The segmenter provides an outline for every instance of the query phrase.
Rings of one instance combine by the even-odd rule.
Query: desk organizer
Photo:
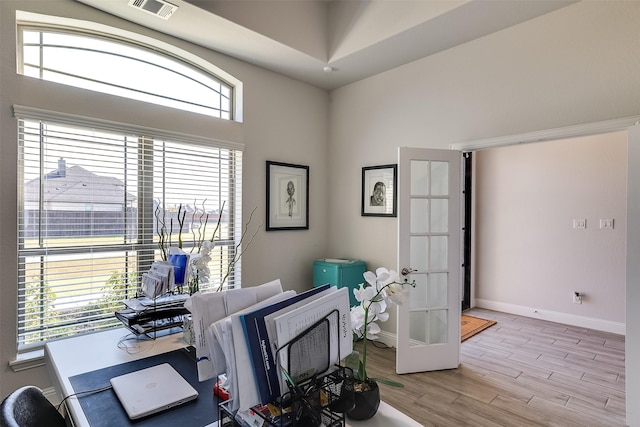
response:
[[[124,326],[136,335],[145,335],[155,338],[155,333],[167,329],[183,326],[183,316],[190,313],[184,306],[184,300],[187,298],[180,295],[170,295],[153,299],[145,298],[137,298],[130,300],[124,301],[126,308],[115,312],[115,317],[122,322]],[[139,301],[150,299],[151,303],[145,305]]]
[[[301,386],[284,394],[273,402],[266,405],[259,405],[247,411],[230,411],[230,401],[219,403],[219,418],[221,427],[237,426],[242,427],[336,427],[345,426],[345,412],[353,408],[354,403],[353,386],[353,373],[350,368],[337,366],[331,373],[314,379]]]
[[[339,361],[331,361],[331,341],[337,341],[337,355],[340,355],[339,322],[339,310],[335,309],[303,331],[275,352],[274,359],[283,362],[279,356],[287,355],[286,370],[282,367],[288,391],[266,404],[258,405],[246,411],[231,411],[233,401],[228,400],[219,405],[219,418],[221,426],[260,427],[336,427],[345,425],[345,413],[353,409],[355,405],[353,369],[331,364]],[[331,334],[330,319],[336,317],[334,334]],[[308,352],[313,351],[313,358]]]

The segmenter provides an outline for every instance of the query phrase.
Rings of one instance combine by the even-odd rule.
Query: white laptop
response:
[[[197,398],[198,393],[168,362],[112,378],[110,381],[114,391],[131,420],[147,416],[182,404]]]

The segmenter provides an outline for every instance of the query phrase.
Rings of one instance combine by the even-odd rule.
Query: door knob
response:
[[[405,268],[407,267],[403,268],[402,267],[401,274],[403,276],[405,276],[413,272],[417,271],[417,270],[410,268]]]

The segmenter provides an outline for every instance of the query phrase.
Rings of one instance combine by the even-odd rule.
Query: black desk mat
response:
[[[110,367],[74,376],[69,378],[75,393],[103,388],[110,386],[110,378],[163,363],[169,363],[200,393],[197,399],[174,408],[137,420],[130,420],[112,389],[96,393],[79,395],[78,400],[91,427],[99,427],[128,426],[145,427],[149,426],[158,427],[202,427],[214,422],[218,419],[217,399],[213,394],[214,379],[198,382],[194,348],[190,347]]]

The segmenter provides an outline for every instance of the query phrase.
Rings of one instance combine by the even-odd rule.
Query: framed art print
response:
[[[266,231],[283,230],[309,229],[309,223],[308,213],[309,207],[309,166],[267,161],[266,182],[267,216]]]
[[[361,216],[372,216],[393,217],[397,217],[397,203],[396,199],[397,195],[397,164],[386,165],[366,167],[362,167],[362,189]]]

